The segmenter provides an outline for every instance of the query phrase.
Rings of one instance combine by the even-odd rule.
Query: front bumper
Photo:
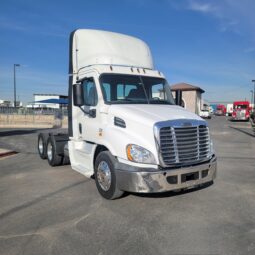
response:
[[[232,120],[248,120],[249,118],[250,117],[246,117],[242,116],[244,117],[232,117]]]
[[[182,189],[190,188],[201,184],[213,181],[216,177],[217,167],[217,161],[214,155],[209,161],[197,165],[175,169],[162,169],[155,171],[155,169],[148,169],[129,166],[125,165],[126,164],[117,163],[115,167],[116,173],[117,184],[119,189],[125,191],[141,193],[154,193]]]

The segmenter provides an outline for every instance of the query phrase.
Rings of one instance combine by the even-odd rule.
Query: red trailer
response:
[[[249,120],[251,111],[250,102],[248,101],[236,101],[233,103],[233,107],[232,120]]]

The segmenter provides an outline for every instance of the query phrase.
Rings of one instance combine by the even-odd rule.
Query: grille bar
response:
[[[183,163],[192,163],[201,161],[205,160],[209,157],[210,149],[209,132],[208,127],[204,125],[188,127],[161,127],[159,131],[159,141],[161,157],[166,165],[169,165]]]

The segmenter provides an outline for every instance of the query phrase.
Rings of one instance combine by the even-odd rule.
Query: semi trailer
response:
[[[216,176],[217,162],[207,122],[196,115],[175,104],[170,87],[162,72],[154,69],[152,56],[149,48],[146,43],[139,39],[123,34],[96,30],[80,29],[71,33],[70,37],[69,62],[69,76],[68,133],[39,133],[38,138],[38,151],[41,159],[48,159],[49,165],[54,166],[70,163],[72,168],[87,177],[95,179],[96,186],[100,194],[107,199],[114,199],[122,196],[123,192],[153,193],[192,188],[207,183],[212,183]]]
[[[233,110],[233,104],[232,103],[228,103],[226,109],[226,115],[228,116],[232,116]]]

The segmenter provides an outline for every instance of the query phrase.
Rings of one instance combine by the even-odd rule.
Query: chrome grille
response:
[[[240,118],[245,118],[245,113],[247,113],[243,110],[241,111],[237,111],[237,115],[236,113],[238,119],[239,118],[242,119]]]
[[[159,132],[160,138],[159,144],[160,146],[160,151],[162,159],[166,165],[172,165],[178,163],[182,164],[191,163],[197,162],[205,160],[209,157],[210,151],[210,145],[209,132],[208,127],[204,125],[199,126],[185,127],[162,127]]]

